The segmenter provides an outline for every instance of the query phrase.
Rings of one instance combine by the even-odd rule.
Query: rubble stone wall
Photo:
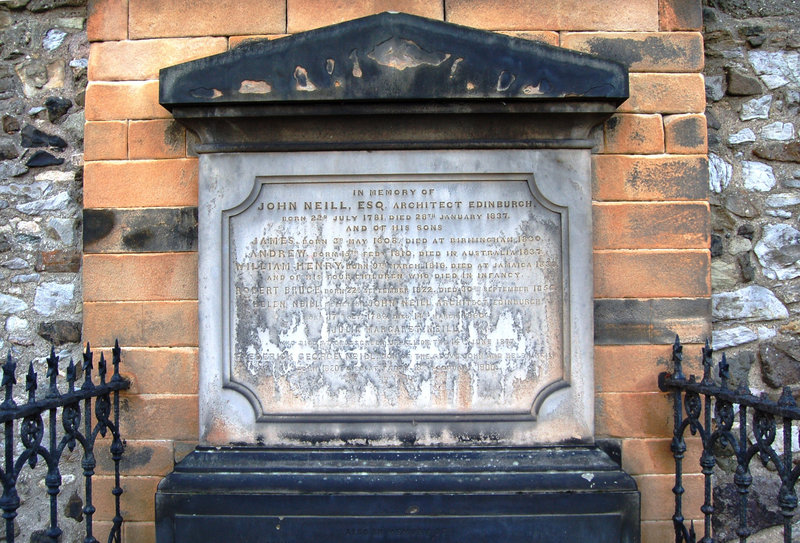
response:
[[[85,0],[6,0],[0,3],[0,115],[3,121],[0,136],[0,328],[0,352],[18,359],[20,372],[26,372],[28,363],[33,360],[40,376],[45,376],[43,360],[53,345],[62,358],[80,360],[82,322],[81,241],[84,105],[89,49],[85,28],[87,17]],[[22,505],[17,521],[18,541],[36,541],[41,531],[47,528],[49,518],[48,499],[44,485],[44,461],[34,470],[22,469],[18,485]],[[60,501],[62,541],[80,541],[78,518],[83,518],[82,477],[79,452],[66,452],[62,468],[62,490]],[[17,393],[24,396],[24,386],[16,386]]]
[[[748,386],[755,394],[766,393],[776,399],[783,387],[789,386],[797,399],[800,391],[800,203],[800,3],[795,0],[706,0],[704,8],[705,68],[712,223],[711,253],[713,336],[714,349],[724,352],[730,364],[732,386]],[[757,531],[781,523],[775,498],[778,487],[773,473],[757,478],[751,497],[750,517]],[[731,480],[735,462],[721,462],[715,486],[716,496],[735,496],[735,486]],[[735,537],[735,512],[723,506],[715,525],[721,542]]]

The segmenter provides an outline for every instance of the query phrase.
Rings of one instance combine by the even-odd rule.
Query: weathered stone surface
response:
[[[58,320],[49,322],[39,322],[37,329],[37,334],[49,342],[57,346],[69,343],[79,343],[81,339],[82,326],[80,322],[76,322],[64,320]]]
[[[725,95],[724,83],[725,79],[722,75],[714,75],[710,76],[705,76],[705,82],[706,96],[709,101],[713,101],[715,102],[723,99]]]
[[[770,207],[787,207],[800,204],[800,194],[794,193],[781,193],[777,194],[772,194],[767,197],[765,201],[766,205]]]
[[[17,297],[1,293],[0,294],[0,314],[13,314],[21,312],[28,309],[28,304],[23,300]]]
[[[729,135],[728,142],[731,145],[737,145],[745,143],[751,143],[756,141],[756,136],[754,132],[749,128],[745,128],[730,136]]]
[[[74,202],[68,193],[65,191],[45,199],[37,200],[23,204],[18,205],[17,208],[20,212],[31,215],[40,213],[44,211],[64,211]]]
[[[749,488],[748,505],[746,509],[747,525],[749,529],[756,531],[782,523],[782,518],[775,502],[778,494],[778,488],[774,482],[776,478],[766,474],[761,477],[754,477],[754,484]],[[712,518],[715,537],[722,541],[735,541],[737,537],[737,530],[739,523],[739,511],[738,506],[740,499],[738,488],[733,482],[715,486],[713,495],[714,501],[715,514]]]
[[[733,255],[737,255],[743,252],[746,252],[752,249],[752,242],[746,238],[738,237],[734,237],[729,241],[728,246],[728,250],[729,254]]]
[[[769,289],[759,285],[752,285],[730,292],[725,292],[712,294],[712,315],[715,321],[724,320],[771,320],[789,318],[789,311],[775,296]]]
[[[74,285],[70,283],[65,284],[52,282],[41,283],[37,288],[34,300],[34,310],[43,315],[52,315],[60,310],[68,309],[74,302]]]
[[[23,175],[29,171],[27,167],[21,164],[14,162],[9,162],[5,161],[0,164],[0,179],[6,180],[11,177],[17,177]]]
[[[800,54],[795,51],[763,51],[751,50],[748,54],[748,58],[755,71],[759,76],[764,84],[771,90],[778,88],[790,83],[794,86],[800,86]]]
[[[756,361],[756,356],[754,352],[750,350],[744,350],[736,352],[732,352],[726,356],[729,364],[729,370],[730,374],[729,381],[729,386],[734,389],[742,385],[748,385],[749,381],[749,374],[752,367]]]
[[[800,384],[800,339],[780,339],[776,338],[760,345],[759,353],[761,361],[762,373],[765,383],[774,388],[781,388],[785,386]]]
[[[34,269],[39,272],[65,273],[76,273],[80,270],[81,260],[81,256],[79,251],[73,249],[63,251],[59,250],[51,251],[44,251],[38,254]]]
[[[60,47],[64,40],[67,35],[67,33],[61,30],[53,28],[47,31],[42,41],[42,47],[47,51],[53,51],[59,47]]]
[[[738,96],[745,96],[761,94],[762,88],[760,83],[757,78],[741,71],[735,68],[730,68],[726,71],[727,81],[727,91],[729,95]]]
[[[786,304],[791,304],[800,302],[800,280],[791,280],[783,283],[774,289],[777,296]]]
[[[753,153],[759,157],[768,160],[773,160],[787,162],[800,162],[800,142],[794,141],[786,143],[771,142],[759,144],[753,149]]]
[[[708,321],[710,302],[707,298],[689,299],[682,299],[596,299],[594,303],[594,321],[595,343],[599,345],[671,344],[678,334],[685,343],[702,343],[712,334]]]
[[[711,265],[711,278],[712,290],[717,291],[723,291],[733,289],[736,285],[738,281],[738,272],[735,265],[718,259],[713,259]]]
[[[15,143],[13,139],[9,137],[0,137],[0,160],[7,160],[17,158],[20,154]]]
[[[793,139],[795,131],[793,123],[785,123],[778,121],[765,125],[761,130],[761,135],[765,140],[782,141],[788,141]]]
[[[741,275],[742,281],[747,283],[753,281],[755,277],[756,270],[752,263],[749,252],[737,255],[737,263],[739,267]]]
[[[710,152],[708,159],[709,173],[709,186],[710,190],[716,193],[722,192],[730,183],[732,176],[733,169],[731,164],[727,162],[719,156]]]
[[[771,279],[787,280],[800,276],[800,231],[787,224],[773,224],[764,226],[761,239],[757,243],[754,250],[763,268],[764,275]]]
[[[758,340],[758,334],[746,326],[735,326],[737,327],[719,330],[715,330],[712,334],[714,350],[720,350],[752,342]]]
[[[743,185],[746,189],[751,191],[766,192],[775,187],[776,179],[772,167],[765,163],[750,161],[743,161],[742,166]]]
[[[21,258],[17,257],[6,261],[2,263],[2,266],[8,269],[15,270],[25,269],[29,267],[29,263],[25,260]]]
[[[766,95],[760,98],[756,98],[742,104],[740,112],[740,119],[744,121],[756,119],[768,119],[771,105],[772,103],[772,95]]]

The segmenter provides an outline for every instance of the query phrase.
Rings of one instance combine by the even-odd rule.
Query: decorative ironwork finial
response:
[[[3,367],[3,371],[2,386],[6,386],[13,385],[17,383],[15,375],[17,363],[13,359],[10,351],[7,356],[7,360]]]
[[[682,369],[683,347],[681,343],[678,335],[676,335],[672,350],[673,374],[673,378],[677,380],[685,379]]]
[[[37,381],[37,374],[34,369],[33,362],[31,362],[26,376],[26,382],[25,389],[28,393],[30,402],[35,401],[35,394],[38,386]]]
[[[712,379],[711,378],[711,374],[713,366],[713,362],[712,358],[713,350],[707,337],[704,346],[702,349],[703,380],[703,383],[710,383]]]

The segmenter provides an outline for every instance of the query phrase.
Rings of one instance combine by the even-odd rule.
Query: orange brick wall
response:
[[[191,138],[157,102],[159,68],[227,50],[252,37],[276,37],[387,10],[401,11],[509,34],[620,60],[630,67],[631,98],[598,130],[594,168],[596,389],[597,436],[621,440],[624,468],[636,478],[642,493],[642,541],[671,542],[672,460],[669,449],[671,426],[670,401],[656,389],[656,373],[665,370],[676,331],[687,343],[687,360],[710,331],[709,218],[704,108],[703,51],[699,0],[568,0],[546,3],[523,0],[308,0],[219,2],[208,0],[90,0],[88,31],[91,47],[86,107],[84,205],[88,212],[157,217],[197,205],[197,159],[189,152]],[[153,494],[158,481],[193,447],[197,434],[197,312],[196,253],[190,242],[174,252],[155,252],[116,222],[107,237],[122,242],[87,244],[83,261],[85,340],[99,347],[109,347],[116,337],[124,347],[124,370],[134,384],[124,400],[123,434],[127,439],[123,503],[128,541],[153,542]],[[688,475],[687,516],[700,517],[701,483],[699,475]],[[111,519],[109,503],[100,503],[97,519]]]

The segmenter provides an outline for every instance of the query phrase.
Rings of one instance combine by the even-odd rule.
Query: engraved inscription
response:
[[[530,411],[539,392],[564,378],[565,278],[563,260],[565,210],[546,201],[529,181],[470,180],[390,183],[375,181],[282,184],[262,182],[247,203],[223,213],[229,250],[222,263],[229,279],[227,364],[230,381],[253,392],[266,416],[284,413],[518,413]]]

